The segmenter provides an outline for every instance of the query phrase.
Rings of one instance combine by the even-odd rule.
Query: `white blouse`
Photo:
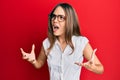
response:
[[[88,42],[88,39],[86,37],[80,36],[72,36],[72,42],[74,46],[74,50],[72,54],[71,55],[72,49],[68,44],[66,47],[64,51],[62,52],[60,45],[59,47],[59,43],[56,39],[56,41],[54,45],[49,54],[48,56],[47,53],[47,49],[49,48],[50,44],[48,38],[46,38],[43,42],[43,46],[46,52],[47,58],[48,67],[49,67],[50,80],[79,80],[80,76],[81,68],[81,66],[76,65],[75,62],[79,62],[79,63],[83,62],[83,51],[85,46]]]

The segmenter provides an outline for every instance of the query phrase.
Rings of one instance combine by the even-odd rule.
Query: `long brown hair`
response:
[[[65,40],[68,45],[70,45],[70,46],[73,50],[74,52],[74,47],[72,41],[72,37],[73,35],[78,36],[80,36],[81,35],[79,27],[78,18],[76,13],[73,7],[67,3],[61,3],[57,5],[56,6],[52,11],[50,14],[50,15],[53,14],[53,13],[57,7],[60,7],[58,6],[62,7],[65,12],[66,16],[66,21],[65,25],[66,29],[65,34]],[[53,34],[53,31],[51,22],[51,18],[49,16],[48,23],[48,38],[50,43],[50,47],[48,49],[48,53],[50,51],[54,44],[57,37]]]

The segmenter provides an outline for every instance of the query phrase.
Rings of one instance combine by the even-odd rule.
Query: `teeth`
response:
[[[59,29],[59,27],[57,26],[52,27],[55,29]]]

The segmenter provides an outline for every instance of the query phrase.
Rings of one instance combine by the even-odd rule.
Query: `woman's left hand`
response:
[[[94,59],[95,53],[97,49],[94,49],[93,53],[92,54],[91,59],[89,61],[82,63],[76,62],[74,63],[80,66],[82,66],[91,71],[96,67],[94,61]]]

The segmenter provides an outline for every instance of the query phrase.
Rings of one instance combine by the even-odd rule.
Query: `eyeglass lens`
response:
[[[58,21],[64,21],[65,20],[65,16],[63,15],[57,15],[53,14],[51,15],[50,16],[51,20],[55,20],[57,18]]]

